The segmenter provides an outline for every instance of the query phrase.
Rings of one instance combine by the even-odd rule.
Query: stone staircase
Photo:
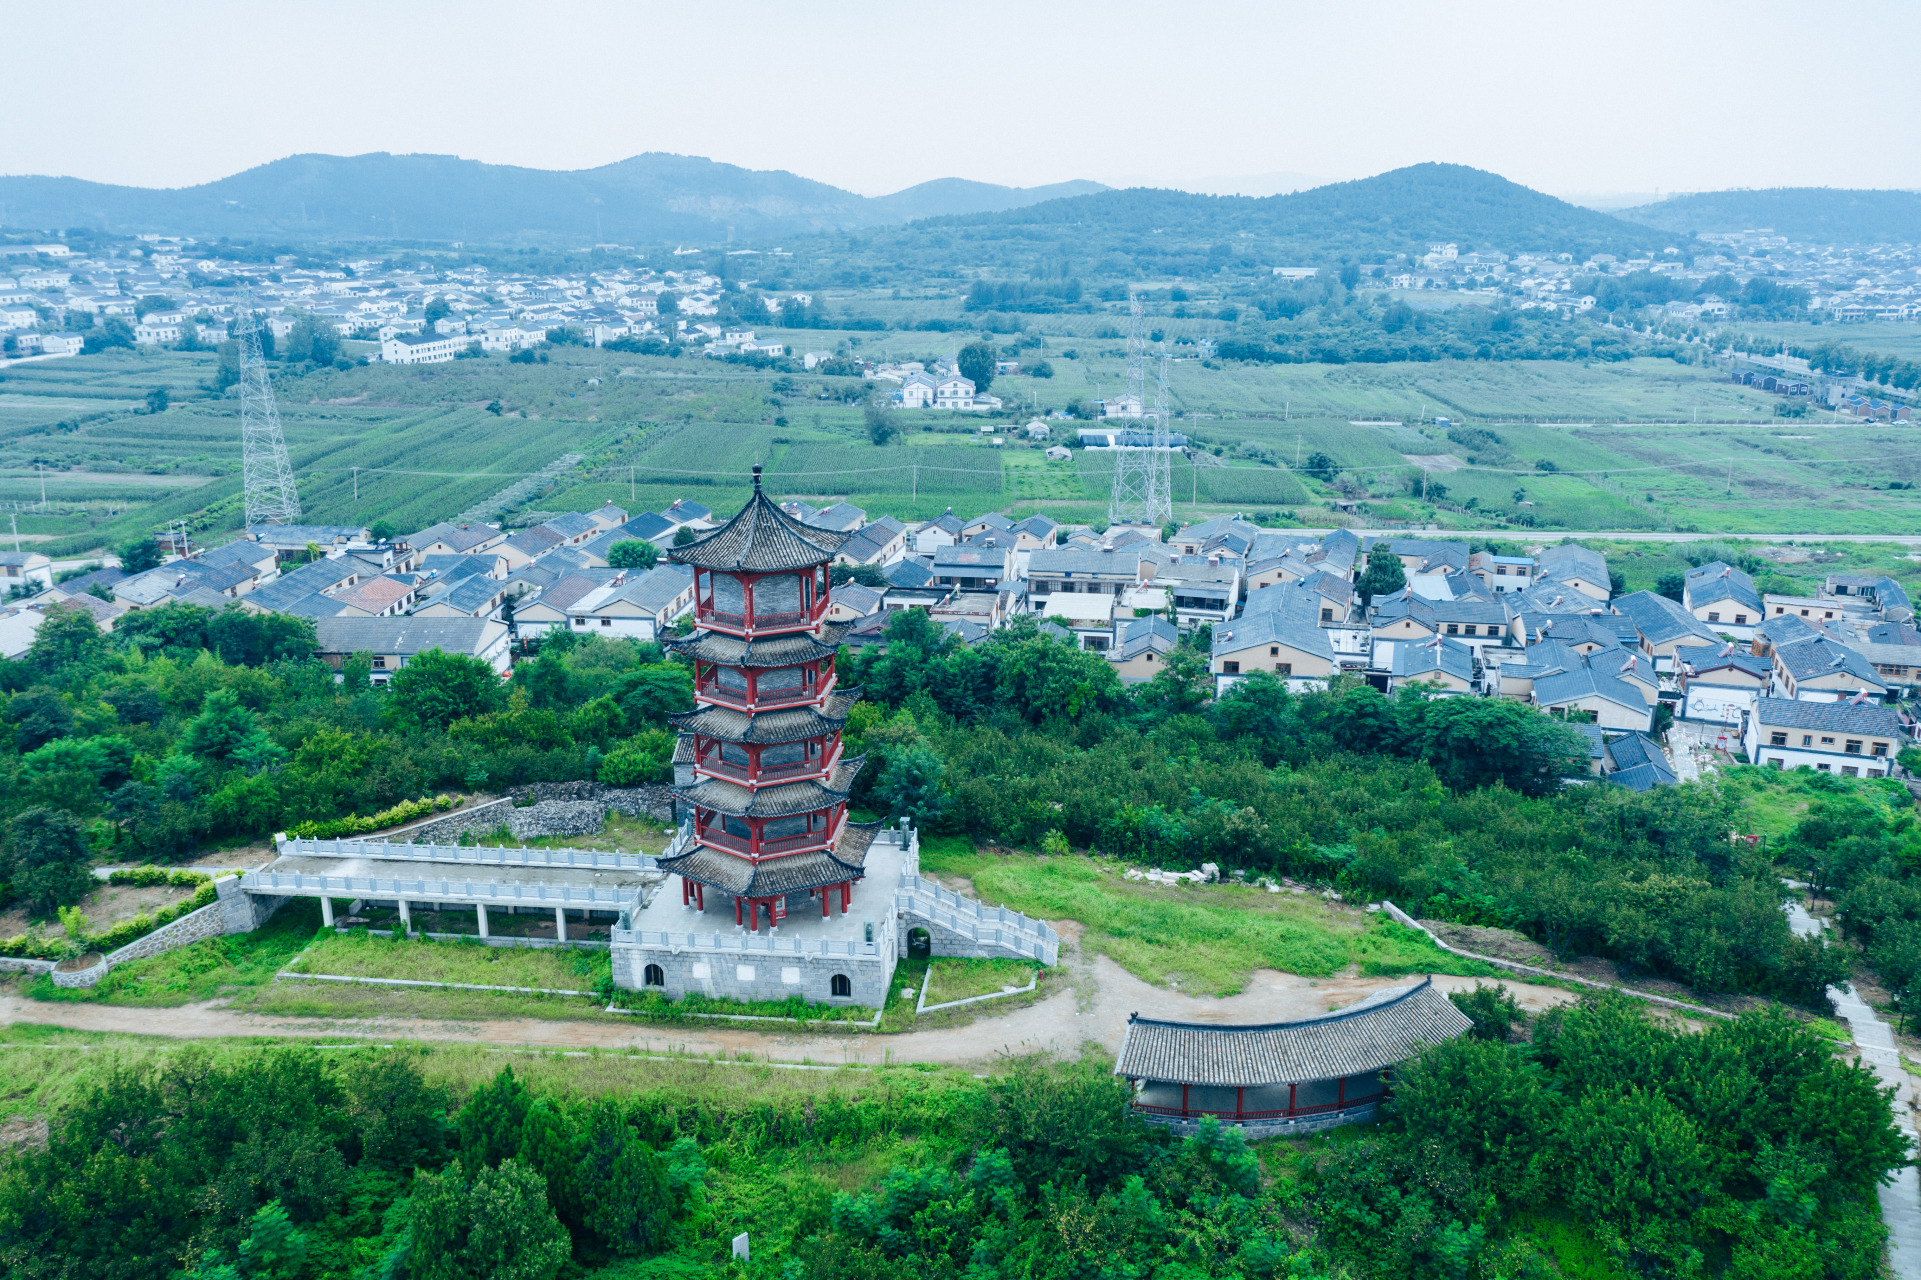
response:
[[[895,894],[895,907],[904,928],[925,927],[937,939],[936,954],[964,954],[982,958],[1013,957],[1036,960],[1051,967],[1059,961],[1059,935],[1050,925],[1003,907],[991,907],[911,873],[903,873]]]

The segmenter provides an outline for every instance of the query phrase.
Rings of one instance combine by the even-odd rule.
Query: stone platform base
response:
[[[1236,1122],[1231,1115],[1218,1117],[1222,1127],[1240,1127],[1248,1140],[1295,1136],[1332,1129],[1347,1124],[1372,1121],[1379,1118],[1380,1102],[1371,1102],[1356,1107],[1293,1118],[1271,1118]],[[1200,1120],[1165,1116],[1144,1112],[1138,1113],[1141,1120],[1168,1128],[1181,1137],[1195,1136],[1200,1130]]]

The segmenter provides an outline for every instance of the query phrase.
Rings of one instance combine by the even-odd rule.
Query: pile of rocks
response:
[[[511,807],[506,810],[506,825],[514,837],[521,840],[549,836],[585,836],[598,834],[604,826],[609,807],[606,803],[596,800],[545,800],[528,807]]]
[[[548,802],[593,802],[602,805],[602,812],[613,811],[633,816],[646,816],[665,823],[672,823],[674,804],[671,788],[663,784],[646,784],[624,789],[590,781],[570,781],[527,784],[514,790],[515,803],[523,806]]]

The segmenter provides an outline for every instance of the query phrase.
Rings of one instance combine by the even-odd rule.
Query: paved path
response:
[[[1881,1020],[1850,984],[1826,989],[1838,1017],[1848,1022],[1859,1059],[1870,1066],[1883,1086],[1895,1089],[1892,1105],[1894,1120],[1906,1137],[1911,1154],[1918,1144],[1914,1115],[1916,1094],[1913,1080],[1903,1064],[1889,1025]],[[1911,1164],[1896,1171],[1893,1182],[1878,1188],[1882,1217],[1889,1232],[1888,1256],[1891,1274],[1898,1280],[1921,1280],[1921,1172]],[[1786,908],[1793,933],[1809,937],[1820,932],[1824,923],[1811,917],[1799,901],[1791,901]]]
[[[504,1048],[604,1049],[735,1057],[741,1055],[777,1062],[877,1065],[915,1061],[948,1065],[989,1065],[1001,1055],[1044,1051],[1072,1059],[1084,1051],[1117,1054],[1130,1013],[1203,1021],[1242,1023],[1314,1016],[1415,978],[1309,978],[1257,970],[1244,992],[1228,997],[1197,997],[1148,985],[1102,956],[1063,967],[1059,994],[1022,1009],[959,1027],[894,1035],[763,1032],[710,1024],[691,1028],[658,1024],[517,1019],[434,1020],[401,1018],[327,1019],[248,1013],[209,1002],[162,1010],[90,1004],[43,1003],[16,996],[0,996],[0,1024],[28,1023],[91,1031],[187,1038],[264,1037],[479,1042]],[[1564,990],[1509,980],[1509,988],[1526,1009],[1538,1011],[1576,999]],[[1435,984],[1443,990],[1472,990],[1476,980],[1437,974]]]

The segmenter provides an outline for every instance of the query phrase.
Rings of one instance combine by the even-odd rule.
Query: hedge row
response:
[[[436,813],[456,807],[462,802],[460,797],[443,794],[435,797],[402,802],[390,808],[368,816],[351,815],[343,818],[319,822],[309,821],[295,825],[288,833],[295,838],[328,839],[368,833],[429,817]]]

